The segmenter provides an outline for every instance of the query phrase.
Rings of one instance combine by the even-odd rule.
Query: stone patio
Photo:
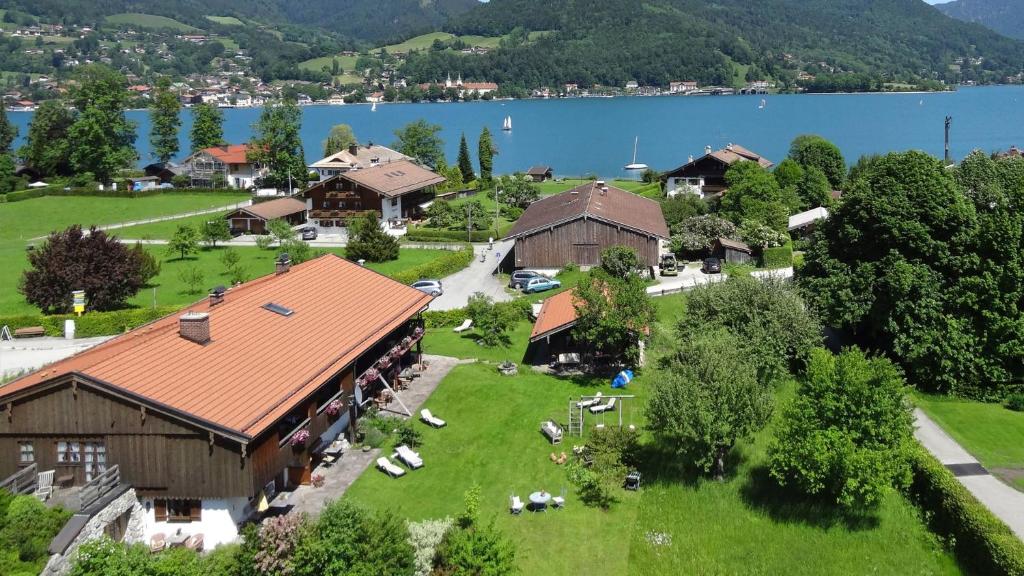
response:
[[[317,487],[308,485],[278,494],[271,503],[271,513],[305,513],[315,517],[328,501],[341,497],[344,493],[366,469],[372,467],[381,453],[381,449],[373,449],[367,452],[357,449],[346,450],[334,464],[318,466],[312,473],[324,476],[323,486]],[[429,367],[416,378],[409,387],[395,394],[415,417],[423,403],[433,392],[454,366],[461,362],[457,359],[443,356],[423,355]],[[407,418],[398,402],[394,401],[380,412],[396,417]]]

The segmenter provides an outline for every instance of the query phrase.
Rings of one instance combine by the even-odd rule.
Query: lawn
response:
[[[509,333],[512,343],[509,347],[495,347],[491,348],[482,346],[477,343],[479,336],[472,330],[461,333],[455,333],[452,327],[431,328],[427,330],[427,335],[423,340],[424,352],[428,354],[448,355],[463,358],[472,358],[494,362],[509,360],[520,364],[524,357],[533,324],[524,320],[517,323]]]
[[[299,63],[298,67],[302,69],[319,72],[325,67],[330,70],[336,58],[343,73],[334,77],[344,84],[361,82],[362,78],[359,74],[355,73],[356,62],[358,57],[354,56],[347,56],[337,55],[335,56],[327,56],[310,59]]]
[[[203,30],[167,17],[149,14],[139,13],[121,13],[107,16],[106,23],[113,25],[124,25],[135,26],[143,28],[160,29],[171,29],[176,31],[192,33],[197,32],[201,32]]]
[[[662,197],[659,185],[647,184],[641,181],[633,180],[610,180],[608,184],[626,191],[633,192],[654,199],[658,199]],[[551,180],[536,184],[541,190],[541,196],[547,196],[563,192],[575,187],[591,181],[591,179],[571,179],[567,178],[560,181]]]
[[[211,21],[222,25],[235,26],[241,26],[245,24],[242,21],[235,17],[231,16],[211,16],[209,15],[204,17]]]
[[[150,223],[116,229],[110,232],[123,239],[138,240],[169,239],[180,225],[190,225],[198,230],[206,222],[222,218],[228,212],[218,212]]]
[[[914,393],[913,402],[920,408],[989,470],[1018,489],[1024,491],[1024,413],[1010,410],[999,404],[986,403],[963,399],[919,393]]]

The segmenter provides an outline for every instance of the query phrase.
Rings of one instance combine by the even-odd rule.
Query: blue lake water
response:
[[[990,151],[1024,144],[1024,86],[963,88],[954,93],[901,94],[799,95],[766,96],[766,107],[759,109],[762,96],[676,97],[635,97],[487,102],[451,104],[380,104],[373,113],[368,105],[303,107],[302,137],[308,162],[316,161],[331,125],[349,123],[361,142],[392,144],[394,130],[420,117],[442,126],[449,163],[456,159],[460,134],[465,133],[475,156],[477,137],[485,124],[491,129],[500,152],[495,159],[496,173],[524,170],[535,164],[551,165],[559,176],[594,174],[606,177],[626,176],[623,166],[631,161],[634,137],[640,138],[637,160],[659,170],[671,169],[702,153],[706,144],[718,148],[730,142],[740,144],[777,162],[785,156],[790,142],[797,134],[817,133],[838,144],[850,164],[861,155],[918,148],[937,156],[942,156],[944,116],[953,115],[952,154],[959,159],[975,148]],[[225,138],[234,144],[247,141],[260,109],[225,109]],[[140,164],[151,162],[146,111],[131,111],[129,117],[138,122]],[[25,135],[32,113],[9,113],[11,119]],[[183,111],[182,150],[186,150],[191,113]],[[513,118],[513,131],[502,132],[501,123],[506,114]]]

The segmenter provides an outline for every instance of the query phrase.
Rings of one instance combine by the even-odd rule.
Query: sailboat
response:
[[[641,163],[637,163],[636,158],[638,139],[638,137],[635,137],[634,147],[633,158],[632,162],[624,167],[625,170],[644,170],[649,167],[645,164]]]
[[[375,112],[376,111],[377,103],[375,102],[373,102],[371,108],[371,112]]]
[[[766,100],[762,98],[758,107],[758,109],[764,109],[766,105]]]
[[[512,129],[512,120],[510,115],[504,119],[502,129],[504,131],[511,131]]]

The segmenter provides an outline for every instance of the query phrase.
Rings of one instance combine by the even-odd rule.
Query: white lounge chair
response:
[[[563,431],[555,422],[549,420],[541,423],[541,430],[544,435],[548,437],[552,444],[558,444],[562,441]]]
[[[37,485],[34,496],[43,501],[47,500],[52,495],[55,470],[50,470],[38,473]]]
[[[517,515],[521,513],[525,507],[523,502],[521,500],[517,495],[512,495],[510,498],[510,512],[515,515]]]
[[[421,420],[422,420],[429,425],[436,428],[440,428],[446,426],[446,421],[441,419],[434,416],[429,409],[421,409]]]
[[[396,455],[399,460],[411,468],[416,469],[421,468],[424,464],[419,454],[417,453],[407,446],[401,445],[396,448]]]
[[[597,404],[601,401],[602,392],[598,391],[593,398],[586,400],[582,400],[576,403],[577,408],[588,408]]]
[[[400,467],[394,464],[386,457],[381,457],[377,459],[377,467],[390,476],[396,478],[404,475],[406,471]]]
[[[471,329],[473,323],[472,319],[466,318],[463,323],[453,329],[453,331],[457,333],[461,333]]]
[[[590,412],[595,414],[605,412],[613,409],[615,405],[616,398],[610,398],[606,404],[600,404],[593,406],[589,408]]]
[[[563,486],[560,496],[553,496],[552,501],[553,507],[557,509],[563,508],[565,504],[566,490]]]

